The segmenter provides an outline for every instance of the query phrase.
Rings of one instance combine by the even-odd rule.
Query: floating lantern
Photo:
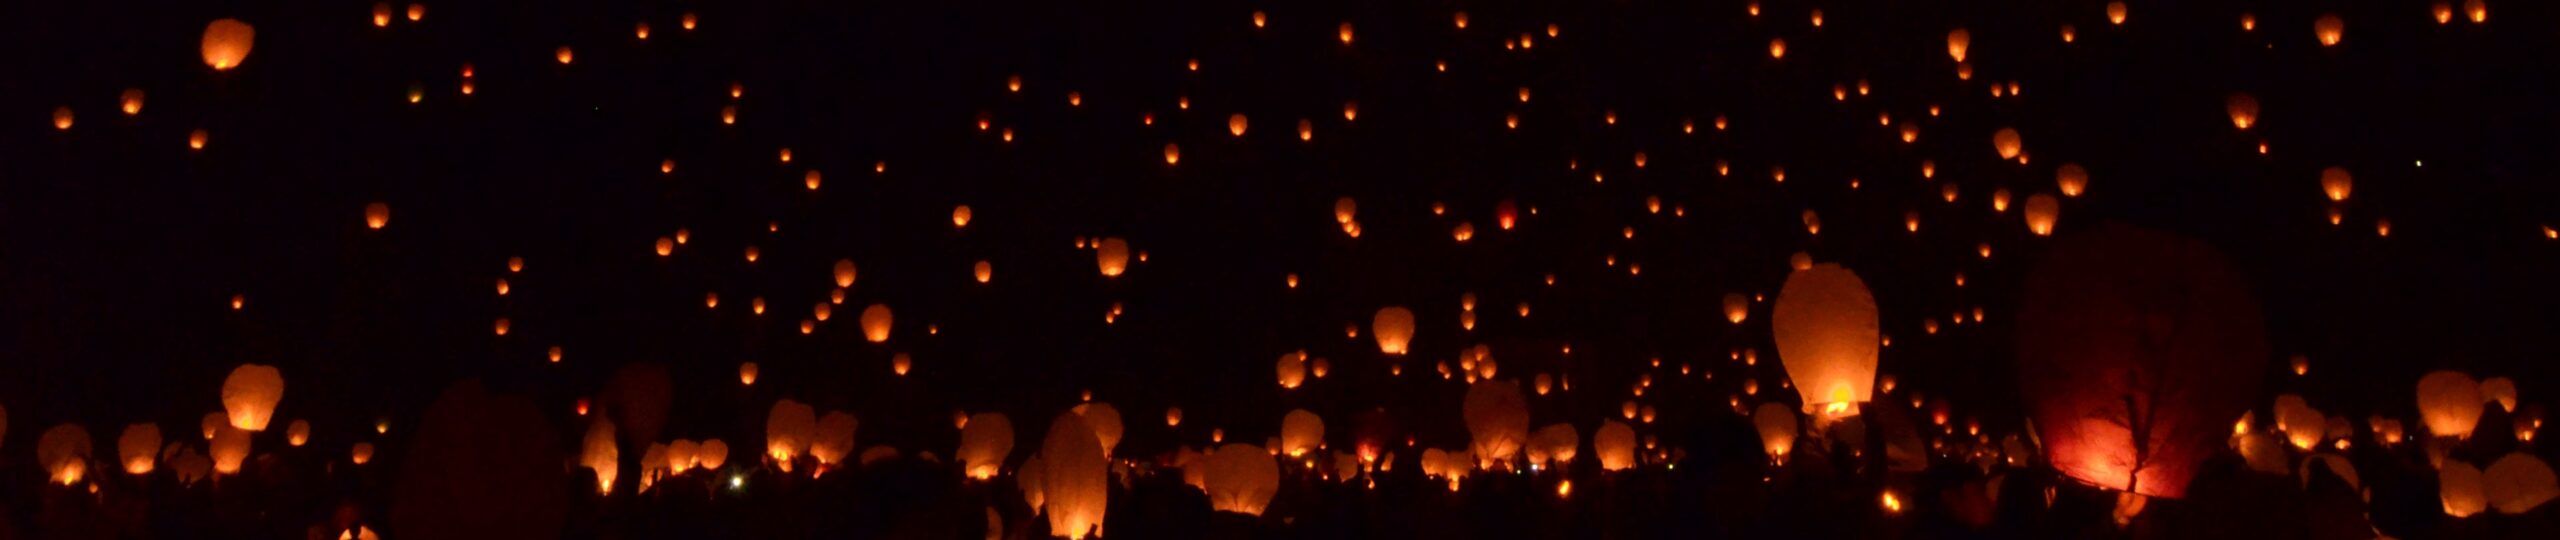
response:
[[[2060,209],[2058,200],[2050,195],[2039,193],[2029,197],[2023,213],[2030,231],[2037,236],[2050,236],[2058,219]]]
[[[1762,442],[1764,451],[1776,462],[1783,463],[1790,453],[1799,434],[1800,423],[1796,414],[1784,405],[1776,402],[1764,402],[1754,409],[1752,420]]]
[[[1485,379],[1471,384],[1462,406],[1466,425],[1472,436],[1471,454],[1487,469],[1508,468],[1518,451],[1529,440],[1529,418],[1526,403],[1516,382]]]
[[[1773,311],[1772,331],[1788,375],[1797,384],[1808,412],[1820,409],[1827,414],[1856,415],[1857,405],[1871,399],[1879,345],[1879,333],[1874,298],[1855,273],[1830,262],[1792,273],[1783,288]]]
[[[2487,402],[2497,403],[2504,412],[2515,412],[2517,404],[2517,392],[2514,381],[2506,377],[2491,377],[2480,381],[2479,391]]]
[[[1613,420],[1605,420],[1594,436],[1593,447],[1604,471],[1616,471],[1630,469],[1636,465],[1635,448],[1636,442],[1632,428],[1626,424]]]
[[[817,433],[816,415],[814,409],[808,405],[789,399],[776,401],[769,412],[766,425],[767,437],[767,454],[783,472],[791,471],[791,462],[809,448]]]
[[[2337,15],[2333,13],[2324,13],[2315,20],[2315,35],[2323,46],[2335,46],[2342,40],[2344,27],[2343,20]]]
[[[1123,238],[1111,237],[1101,240],[1096,249],[1097,264],[1102,275],[1107,278],[1119,277],[1127,268],[1129,260],[1129,248],[1127,243]]]
[[[161,447],[161,432],[157,425],[148,422],[129,425],[123,432],[118,441],[118,451],[122,467],[129,475],[145,475],[151,473],[156,467],[155,454]]]
[[[289,446],[296,447],[303,446],[308,440],[310,436],[310,426],[307,420],[297,419],[290,423],[287,430],[287,441]]]
[[[2432,436],[2465,439],[2471,435],[2484,409],[2484,400],[2477,382],[2468,375],[2458,371],[2440,370],[2425,374],[2417,384],[2417,400],[2422,419]]]
[[[1002,413],[987,412],[969,416],[960,434],[961,444],[952,456],[961,464],[965,476],[982,481],[991,479],[1001,472],[1003,464],[1013,447],[1014,432],[1008,418]]]
[[[2232,123],[2236,128],[2244,131],[2250,129],[2256,122],[2259,112],[2259,104],[2253,96],[2245,92],[2235,92],[2226,98],[2226,110]]]
[[[228,414],[228,425],[247,431],[263,431],[269,423],[274,409],[284,390],[284,382],[278,370],[272,366],[256,364],[244,364],[234,369],[225,380],[221,392],[221,399]]]
[[[1215,511],[1260,516],[1278,489],[1279,469],[1272,455],[1263,448],[1248,444],[1236,443],[1219,447],[1195,466],[1202,468],[1201,486],[1208,497]]]
[[[861,323],[866,340],[873,343],[880,343],[889,340],[893,319],[893,315],[890,309],[884,304],[873,304],[865,309],[861,317]]]
[[[1334,216],[1338,224],[1348,225],[1356,218],[1357,204],[1353,197],[1344,196],[1336,199],[1333,208]]]
[[[2439,471],[2439,492],[2444,512],[2453,518],[2465,518],[2481,512],[2488,508],[2484,474],[2477,468],[2461,461],[2447,460]]]
[[[2076,163],[2065,163],[2057,169],[2056,178],[2057,184],[2062,194],[2066,197],[2077,197],[2085,191],[2089,180],[2087,171],[2081,166]]]
[[[1103,458],[1109,459],[1124,433],[1124,427],[1116,408],[1105,402],[1089,402],[1075,407],[1074,412],[1083,418],[1085,424],[1092,429],[1102,449]]]
[[[616,437],[614,425],[606,418],[595,418],[591,424],[583,440],[580,464],[594,471],[597,481],[599,494],[610,494],[619,472],[619,452],[615,442]]]
[[[1038,477],[1043,505],[1053,535],[1077,538],[1105,536],[1103,525],[1110,487],[1109,462],[1095,433],[1077,413],[1069,412],[1058,415],[1049,428],[1040,456],[1042,470]]]
[[[1401,356],[1406,354],[1414,332],[1414,316],[1410,310],[1401,306],[1390,306],[1381,309],[1373,316],[1371,332],[1382,354],[1390,356]]]
[[[1748,297],[1740,293],[1729,293],[1723,296],[1722,305],[1725,318],[1732,324],[1739,325],[1747,319],[1749,312],[1750,301]]]
[[[2344,167],[2333,166],[2323,169],[2321,176],[2321,183],[2324,194],[2333,202],[2343,202],[2352,194],[2353,180],[2351,173]]]
[[[1957,63],[1965,62],[1971,39],[1969,31],[1963,28],[1958,28],[1949,32],[1946,38],[1947,53]]]
[[[37,449],[39,462],[46,470],[51,481],[60,485],[68,486],[80,483],[85,477],[92,448],[92,441],[86,429],[77,424],[65,423],[49,429],[40,436]]]
[[[1993,140],[1994,148],[2003,159],[2016,159],[2022,151],[2022,141],[2016,129],[2004,127],[1994,133]]]
[[[204,63],[218,71],[225,71],[238,66],[250,52],[254,41],[255,32],[252,26],[235,19],[224,18],[213,21],[204,30],[200,48]]]
[[[212,469],[219,474],[237,474],[250,453],[250,432],[227,425],[217,426],[216,436],[209,442],[208,453],[213,463]]]
[[[824,465],[836,465],[843,462],[843,458],[851,453],[855,446],[855,436],[859,423],[854,415],[841,411],[831,411],[817,421],[813,430],[814,437],[808,441],[808,455]]]
[[[1302,384],[1306,376],[1305,357],[1304,351],[1294,351],[1281,355],[1275,366],[1278,383],[1283,389],[1294,389]]]
[[[2490,506],[2504,514],[2523,514],[2529,512],[2560,495],[2560,480],[2548,464],[2528,453],[2513,452],[2493,462],[2486,470],[2482,477],[2481,493]]]
[[[381,229],[385,227],[390,217],[390,210],[386,203],[374,202],[367,205],[365,212],[366,225],[370,229]]]
[[[1302,409],[1294,409],[1284,416],[1281,433],[1280,453],[1294,459],[1300,457],[1309,452],[1317,450],[1324,445],[1324,425],[1322,419],[1313,413]]]
[[[2279,429],[2285,433],[2288,441],[2298,448],[2308,450],[2314,448],[2326,435],[2326,420],[2320,412],[2310,407],[2300,395],[2286,394],[2278,397],[2275,402],[2274,409]]]

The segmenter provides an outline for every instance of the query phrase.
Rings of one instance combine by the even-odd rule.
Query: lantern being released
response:
[[[1301,408],[1289,412],[1283,419],[1280,450],[1282,454],[1295,459],[1324,446],[1324,422],[1315,414]]]
[[[808,405],[793,400],[783,399],[775,403],[770,410],[766,421],[767,441],[767,456],[773,460],[783,472],[792,471],[791,462],[808,449],[812,440],[816,438],[817,424],[814,409]]]
[[[205,29],[200,47],[204,63],[218,71],[226,71],[239,65],[251,51],[255,35],[253,26],[235,19],[226,18],[213,21]]]
[[[2231,421],[2248,408],[2268,356],[2258,306],[2239,276],[2218,253],[2198,241],[2122,226],[2113,226],[2066,239],[2028,274],[2017,324],[2019,377],[2026,410],[2055,469],[2077,480],[2115,490],[2169,498],[2181,498],[2200,464],[2222,449],[2230,434]]]
[[[1635,436],[1631,427],[1617,420],[1606,420],[1594,434],[1593,448],[1604,471],[1615,471],[1628,469],[1635,466]]]
[[[1470,386],[1462,407],[1466,425],[1473,437],[1471,452],[1475,458],[1487,468],[1508,468],[1514,457],[1529,437],[1529,416],[1525,399],[1514,381],[1481,380]]]
[[[1097,264],[1102,275],[1107,278],[1119,277],[1127,268],[1129,257],[1129,248],[1126,240],[1116,237],[1102,239],[1096,247]]]
[[[619,472],[619,452],[615,442],[615,427],[608,419],[598,417],[591,424],[583,440],[580,464],[594,471],[598,484],[598,494],[610,494]]]
[[[80,483],[86,477],[89,458],[92,450],[92,441],[88,432],[81,425],[66,423],[50,428],[39,437],[37,450],[39,463],[45,468],[52,482],[66,486]]]
[[[1038,481],[1052,535],[1071,538],[1104,537],[1103,525],[1110,487],[1109,462],[1094,431],[1078,413],[1065,412],[1054,419],[1044,440],[1040,457],[1042,470]]]
[[[861,317],[861,323],[866,341],[874,343],[879,343],[887,341],[891,334],[893,315],[890,309],[884,304],[873,304],[865,309]]]
[[[988,480],[1000,473],[1006,458],[1012,450],[1014,440],[1014,431],[1006,415],[990,412],[971,415],[960,433],[960,446],[952,455],[961,465],[965,475],[973,479]]]
[[[1393,356],[1405,355],[1413,335],[1415,323],[1413,313],[1408,309],[1401,306],[1389,306],[1379,310],[1373,317],[1371,332],[1382,354]]]
[[[2434,437],[2463,439],[2471,436],[2484,409],[2485,400],[2476,381],[2468,375],[2458,371],[2440,370],[2424,375],[2417,384],[2417,402],[2424,424]]]
[[[285,384],[278,370],[272,366],[256,364],[243,364],[232,371],[223,384],[221,395],[231,426],[248,431],[263,431],[270,422],[275,406],[282,396]]]
[[[1795,413],[1782,404],[1774,402],[1764,402],[1757,407],[1752,415],[1752,420],[1760,436],[1764,450],[1773,460],[1783,463],[1792,450],[1794,444],[1800,432],[1800,421]]]
[[[1855,415],[1857,405],[1871,399],[1880,342],[1877,311],[1872,295],[1856,274],[1831,262],[1792,273],[1781,291],[1772,316],[1772,330],[1785,369],[1803,398],[1808,413],[1818,410],[1833,415]]]
[[[1215,511],[1260,516],[1276,492],[1279,480],[1279,470],[1274,457],[1263,448],[1248,444],[1235,443],[1219,447],[1196,467],[1203,467],[1202,486]]]

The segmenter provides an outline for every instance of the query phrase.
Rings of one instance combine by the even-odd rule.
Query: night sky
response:
[[[1130,426],[1116,455],[1135,460],[1223,440],[1261,444],[1298,407],[1328,419],[1334,447],[1353,445],[1353,416],[1383,410],[1391,446],[1464,447],[1462,352],[1487,344],[1503,381],[1557,376],[1568,389],[1527,399],[1535,426],[1568,421],[1588,433],[1630,401],[1661,413],[1636,429],[1674,446],[1736,424],[1756,402],[1800,403],[1772,341],[1771,309],[1798,253],[1854,270],[1873,294],[1894,407],[1915,391],[1991,434],[2023,431],[2015,324],[2027,273],[2059,242],[2119,224],[2200,240],[2228,260],[2264,312],[2265,344],[2257,417],[2282,393],[2344,418],[2416,417],[2415,381],[2438,368],[2512,379],[2527,404],[2560,389],[2551,329],[2560,327],[2560,160],[2560,13],[2541,1],[2493,0],[2480,23],[2458,1],[2442,23],[2427,0],[2132,2],[2118,24],[2104,1],[1281,2],[432,2],[377,27],[372,1],[315,2],[33,2],[0,8],[0,258],[0,467],[9,499],[31,501],[43,474],[30,448],[49,425],[85,423],[107,457],[120,425],[152,421],[185,443],[236,365],[276,365],[288,385],[275,417],[308,420],[325,461],[364,441],[395,462],[436,396],[466,378],[534,403],[573,455],[593,403],[626,366],[664,367],[673,384],[661,439],[727,439],[733,468],[754,467],[769,407],[786,398],[860,417],[859,444],[951,456],[954,413],[1005,412],[1017,427],[1016,461],[1037,452],[1049,418],[1087,398],[1114,404]],[[236,69],[213,70],[198,52],[207,23],[230,17],[255,26],[254,49]],[[1370,320],[1388,306],[1408,307],[1417,319],[1408,356],[1382,355]],[[1331,370],[1293,390],[1274,384],[1274,360],[1301,349]],[[2031,234],[2022,207],[2035,194],[2060,198],[2053,235]],[[1128,271],[1106,278],[1090,245],[1109,237],[1130,245]],[[875,303],[895,312],[887,342],[866,341],[860,314]],[[1763,295],[1742,324],[1728,323],[1721,302],[1728,294]],[[2352,171],[2352,195],[2334,203],[2321,183],[2327,167]],[[2086,193],[2061,197],[2056,171],[2067,163],[2087,170]],[[2313,21],[2328,13],[2345,22],[2340,42],[2324,47]],[[2261,105],[2244,130],[2225,106],[2238,93]],[[2021,136],[2023,157],[2004,160],[1993,139],[2005,127]],[[340,489],[373,517],[388,490]],[[9,503],[15,525],[34,538],[34,503]],[[1961,27],[1971,38],[1961,69],[1946,36]],[[1356,238],[1334,212],[1341,198],[1356,201]],[[837,260],[859,267],[835,304]],[[138,115],[120,110],[127,88],[143,92]],[[372,203],[390,209],[386,227],[366,226]],[[739,363],[756,362],[758,381],[740,385]]]

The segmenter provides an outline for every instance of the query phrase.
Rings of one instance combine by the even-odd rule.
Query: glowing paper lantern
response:
[[[1993,143],[1998,154],[2004,159],[2016,159],[2022,150],[2022,141],[2016,130],[2011,128],[2002,128],[1993,135]]]
[[[205,63],[218,71],[228,70],[239,65],[251,51],[256,31],[250,25],[234,19],[225,18],[213,21],[205,28],[201,44],[201,54]]]
[[[713,470],[720,469],[725,463],[728,455],[729,449],[725,442],[718,439],[709,439],[701,442],[696,453],[696,462],[702,469]]]
[[[2311,449],[2321,441],[2326,433],[2326,419],[2318,410],[2311,408],[2300,395],[2286,394],[2278,397],[2275,402],[2274,409],[2279,429],[2286,433],[2287,438],[2296,448]]]
[[[1390,356],[1401,356],[1407,353],[1414,331],[1414,314],[1408,309],[1401,306],[1390,306],[1381,309],[1373,316],[1371,332],[1382,354]]]
[[[1260,516],[1278,489],[1279,469],[1273,456],[1263,448],[1248,444],[1235,443],[1220,447],[1204,458],[1204,462],[1199,465],[1202,470],[1202,486],[1215,511]]]
[[[2548,464],[2528,453],[2513,452],[2493,462],[2483,474],[2482,494],[2492,507],[2503,514],[2521,514],[2531,511],[2556,497],[2560,497],[2560,480]]]
[[[1324,443],[1324,422],[1316,414],[1302,409],[1295,409],[1285,415],[1282,426],[1280,450],[1282,454],[1292,458],[1298,458],[1309,452],[1319,449]]]
[[[1594,434],[1593,448],[1604,471],[1615,471],[1628,469],[1636,466],[1635,451],[1635,437],[1631,427],[1616,420],[1606,420]]]
[[[2485,407],[2478,383],[2468,375],[2458,371],[2440,370],[2425,374],[2417,384],[2419,410],[2428,431],[2436,437],[2467,438],[2471,435]]]
[[[303,446],[308,441],[310,434],[310,424],[305,420],[296,419],[288,425],[287,440],[289,446],[298,447]]]
[[[2321,176],[2321,184],[2324,192],[2332,202],[2344,202],[2352,193],[2353,181],[2351,173],[2343,167],[2332,166],[2323,170]]]
[[[2020,383],[2027,412],[2054,468],[2075,479],[2110,489],[2168,498],[2180,498],[2201,463],[2223,447],[2233,420],[2249,407],[2267,357],[2259,308],[2234,270],[2208,246],[2190,239],[2113,225],[2060,243],[2029,273],[2017,325]]]
[[[1864,283],[1855,273],[1831,262],[1792,273],[1781,291],[1773,312],[1772,330],[1782,360],[1809,413],[1819,408],[1830,414],[1856,414],[1856,406],[1871,399],[1880,342],[1875,302]]]
[[[49,429],[40,436],[37,449],[39,462],[46,470],[52,482],[66,486],[80,483],[85,477],[92,448],[92,443],[89,433],[79,424],[64,423]]]
[[[1529,419],[1525,399],[1514,381],[1481,380],[1471,385],[1464,399],[1463,412],[1467,427],[1473,437],[1470,451],[1480,463],[1500,465],[1507,468],[1529,436]]]
[[[2050,195],[2039,193],[2029,197],[2023,213],[2030,231],[2037,236],[2050,236],[2058,219],[2060,209],[2058,200]]]
[[[855,436],[859,420],[852,414],[841,411],[831,411],[816,422],[812,436],[808,443],[808,454],[822,464],[831,465],[842,463],[843,458],[855,448]]]
[[[807,451],[817,434],[816,415],[814,409],[808,405],[789,399],[783,399],[776,402],[769,411],[766,425],[767,437],[767,456],[775,462],[782,471],[789,472],[793,460]]]
[[[390,216],[390,211],[386,203],[379,202],[367,204],[366,211],[366,223],[368,228],[377,230],[385,227]]]
[[[1337,198],[1333,208],[1334,216],[1338,224],[1351,224],[1356,217],[1357,203],[1352,197],[1345,196]]]
[[[862,326],[866,340],[873,343],[880,343],[889,340],[892,325],[893,315],[890,309],[884,304],[872,304],[864,310],[861,319]]]
[[[2480,381],[2479,390],[2485,400],[2489,402],[2498,403],[2501,409],[2508,412],[2514,412],[2517,405],[2517,392],[2514,381],[2506,377],[2491,377]]]
[[[1285,389],[1294,389],[1302,384],[1306,376],[1305,355],[1303,351],[1295,351],[1281,355],[1276,363],[1275,370],[1279,385]]]
[[[1014,431],[1007,416],[1001,413],[987,412],[970,416],[960,435],[961,442],[953,456],[961,465],[965,475],[976,480],[988,480],[1000,473],[1004,462],[1012,450]],[[1022,481],[1025,485],[1032,483],[1028,478]]]
[[[1963,28],[1959,28],[1949,32],[1946,39],[1947,53],[1957,63],[1965,62],[1971,38],[1969,31]]]
[[[1539,429],[1532,433],[1526,452],[1532,466],[1544,467],[1551,462],[1560,467],[1570,463],[1578,454],[1579,434],[1570,423],[1556,423]]]
[[[1104,537],[1103,523],[1110,485],[1109,460],[1102,452],[1102,445],[1081,415],[1069,412],[1056,416],[1044,440],[1040,458],[1042,470],[1039,480],[1047,518],[1053,535],[1074,538]]]
[[[2259,104],[2253,96],[2244,92],[2235,92],[2226,99],[2226,109],[2232,123],[2238,130],[2249,130],[2255,123],[2259,114]]]
[[[2085,192],[2089,180],[2087,171],[2081,166],[2076,163],[2065,163],[2057,169],[2056,180],[2061,193],[2066,197],[2076,197]]]
[[[1783,462],[1790,453],[1800,430],[1800,423],[1796,414],[1784,405],[1776,402],[1765,402],[1755,408],[1752,419],[1763,445],[1764,450],[1774,460]]]
[[[2482,471],[2472,465],[2456,460],[2447,460],[2439,471],[2439,488],[2443,509],[2447,515],[2457,518],[2465,518],[2488,509],[2485,481]]]
[[[1120,416],[1115,407],[1103,402],[1091,402],[1075,407],[1074,412],[1083,418],[1084,423],[1093,430],[1105,459],[1109,459],[1124,433],[1124,428]]]
[[[1232,135],[1239,137],[1243,136],[1247,130],[1248,124],[1247,117],[1242,113],[1233,113],[1228,120],[1228,127]]]
[[[221,392],[221,399],[227,412],[230,425],[246,431],[263,431],[270,422],[274,409],[284,390],[284,382],[278,370],[272,366],[256,364],[244,364],[234,369],[225,380]]]
[[[2324,13],[2315,20],[2315,34],[2322,46],[2333,46],[2338,44],[2342,41],[2344,27],[2343,20],[2337,15],[2333,13]]]
[[[155,457],[161,446],[161,432],[157,425],[148,422],[129,425],[123,432],[118,441],[118,451],[123,469],[129,474],[138,475],[148,474],[154,470],[156,465]]]
[[[613,422],[604,418],[595,418],[583,440],[580,464],[594,471],[597,481],[599,494],[610,494],[619,472],[619,452],[615,440],[616,434]]]
[[[1729,293],[1723,296],[1722,302],[1724,315],[1730,323],[1738,325],[1746,320],[1749,314],[1750,298],[1740,293]]]
[[[1107,278],[1112,278],[1121,275],[1127,268],[1129,257],[1129,248],[1126,240],[1116,237],[1102,239],[1096,249],[1097,264],[1102,275]]]
[[[858,276],[856,264],[849,259],[841,259],[833,266],[833,278],[838,288],[850,288],[855,283]]]

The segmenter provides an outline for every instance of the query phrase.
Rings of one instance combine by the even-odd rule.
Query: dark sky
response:
[[[1256,442],[1293,406],[1337,417],[1385,406],[1429,444],[1456,445],[1459,385],[1430,375],[1466,345],[1491,344],[1504,378],[1569,373],[1575,391],[1531,402],[1539,422],[1596,423],[1649,371],[1670,425],[1717,413],[1746,378],[1783,400],[1763,303],[1739,329],[1722,321],[1716,302],[1727,292],[1776,292],[1796,251],[1855,269],[1875,292],[1888,336],[1882,370],[2001,431],[2016,426],[2009,325],[2023,272],[2052,243],[2113,220],[2205,239],[2241,267],[2267,309],[2272,374],[2294,353],[2311,358],[2311,375],[2268,379],[2331,412],[2410,415],[2416,375],[2442,366],[2516,378],[2530,401],[2553,390],[2554,249],[2540,227],[2557,221],[2554,11],[2538,2],[2496,1],[2488,24],[2435,24],[2421,2],[2136,2],[2125,26],[2109,25],[2099,1],[1827,2],[1819,29],[1802,3],[1634,2],[430,2],[425,20],[372,27],[369,2],[31,2],[0,8],[0,249],[0,399],[21,442],[53,422],[187,424],[217,408],[221,375],[244,361],[280,365],[289,386],[279,417],[313,419],[322,444],[348,445],[378,416],[408,424],[444,385],[469,376],[536,397],[570,426],[572,405],[626,363],[670,365],[677,382],[669,436],[756,439],[766,406],[784,396],[862,415],[864,439],[948,452],[950,410],[1005,410],[1035,426],[1089,388],[1141,427],[1175,404],[1189,413],[1180,431],[1131,430],[1140,448],[1202,442],[1211,426]],[[2053,193],[2054,168],[2071,161],[2091,171],[2089,194],[2066,200],[2057,239],[2030,236],[2016,209],[1991,212],[1992,192]],[[196,54],[203,26],[225,16],[257,26],[256,49],[239,69],[215,73]],[[1366,334],[1372,312],[1409,305],[1422,326],[1399,379]],[[1077,237],[1121,236],[1150,257],[1118,279],[1103,279]],[[1332,361],[1333,376],[1290,393],[1273,385],[1272,361],[1297,348]],[[860,280],[813,336],[798,333],[841,257],[858,262]],[[2330,165],[2352,169],[2356,187],[2335,227],[2317,178]],[[896,310],[893,340],[863,343],[856,315],[873,302]],[[1971,31],[1972,81],[1957,80],[1943,37],[1959,25]],[[2264,104],[2259,127],[2235,131],[2222,105],[2236,91]],[[2003,126],[2023,133],[2030,164],[2000,162],[1989,140]],[[2342,45],[2319,47],[2310,21],[2323,10],[2348,21]],[[1921,321],[1979,307],[1990,321],[1923,334]],[[1342,235],[1330,208],[1354,196],[1363,235]],[[1478,327],[1459,330],[1459,295],[1479,297]],[[148,94],[138,117],[116,111],[126,87]],[[366,203],[392,208],[389,228],[363,227]],[[682,228],[690,241],[663,259],[650,246]],[[1524,214],[1516,231],[1492,226],[1505,200]],[[75,110],[76,127],[58,132],[47,120],[58,105]],[[752,389],[736,384],[739,361],[764,366]],[[912,353],[917,372],[891,376],[892,353]],[[1745,367],[1726,356],[1755,346],[1766,363]],[[1922,126],[1913,145],[1877,121]],[[1992,98],[1992,82],[2018,81],[2023,95]],[[1247,136],[1226,134],[1231,113],[1251,118]],[[949,224],[954,204],[975,210],[965,230]],[[995,267],[991,285],[969,278],[980,259]],[[211,135],[200,153],[182,143],[198,127]],[[1819,212],[1822,232],[1806,235],[1803,210]],[[1477,231],[1465,245],[1448,232],[1464,221]]]

